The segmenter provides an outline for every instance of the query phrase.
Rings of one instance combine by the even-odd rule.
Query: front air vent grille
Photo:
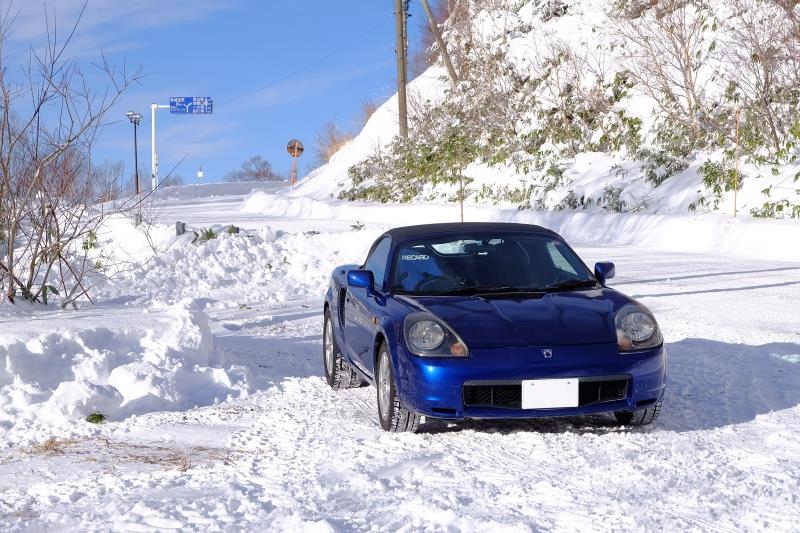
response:
[[[493,407],[511,409],[521,409],[521,381],[469,381],[464,384],[462,391],[464,405],[468,407]],[[579,386],[579,406],[585,406],[621,400],[627,397],[629,386],[629,378],[612,377],[599,379],[593,378],[580,379]]]

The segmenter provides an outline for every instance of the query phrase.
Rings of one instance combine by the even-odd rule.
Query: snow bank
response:
[[[321,301],[333,266],[360,261],[381,229],[338,232],[277,233],[266,226],[254,231],[228,234],[223,226],[214,226],[215,238],[193,243],[194,235],[170,236],[168,227],[153,226],[151,236],[168,250],[155,256],[150,241],[124,217],[109,219],[101,237],[105,254],[131,258],[126,268],[117,271],[92,292],[96,305],[73,311],[46,311],[25,307],[6,308],[2,318],[12,319],[0,325],[0,448],[45,440],[53,434],[76,436],[93,432],[96,428],[82,420],[91,413],[103,413],[110,421],[157,411],[186,409],[248,394],[258,387],[248,367],[234,365],[225,360],[226,351],[216,347],[205,309],[235,310],[311,298]]]
[[[583,245],[633,245],[663,251],[718,253],[736,257],[783,261],[800,261],[800,223],[793,220],[769,220],[746,218],[730,218],[712,214],[617,214],[598,211],[541,211],[508,209],[470,204],[465,206],[465,219],[469,221],[500,221],[536,224],[555,230],[573,243]],[[451,222],[459,220],[459,204],[386,204],[319,201],[311,198],[293,198],[254,192],[244,199],[241,209],[247,213],[259,213],[266,216],[320,218],[354,220],[399,226],[414,223]]]
[[[166,200],[183,200],[216,197],[232,195],[243,195],[258,190],[273,192],[289,189],[288,181],[274,181],[272,182],[235,182],[201,183],[162,187],[152,194],[151,198],[155,201]]]
[[[207,318],[194,300],[186,299],[171,305],[155,305],[136,316],[116,317],[102,315],[99,319],[84,315],[75,316],[64,330],[54,329],[53,324],[61,325],[56,316],[49,317],[33,327],[0,334],[0,446],[35,438],[31,428],[47,426],[81,432],[87,429],[80,420],[92,413],[101,413],[111,420],[158,410],[174,410],[215,403],[249,392],[247,371],[240,367],[226,367],[215,349]]]
[[[203,304],[212,308],[229,308],[244,305],[279,303],[312,295],[321,298],[320,287],[325,287],[332,268],[338,264],[361,260],[377,234],[373,231],[347,231],[345,239],[331,238],[331,233],[275,233],[267,225],[258,230],[229,234],[223,226],[211,227],[215,234],[214,239],[192,243],[194,234],[187,234],[177,239],[167,251],[102,290],[104,297],[132,297],[177,302],[189,295],[203,299]]]

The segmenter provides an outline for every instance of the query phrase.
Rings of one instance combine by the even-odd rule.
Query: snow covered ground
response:
[[[320,215],[277,205],[271,215],[263,197],[176,195],[162,204],[155,241],[162,253],[98,289],[96,305],[68,311],[0,307],[0,522],[3,530],[255,530],[328,531],[645,530],[797,531],[800,519],[800,262],[785,236],[799,233],[798,225],[762,227],[725,224],[731,236],[761,236],[760,247],[741,246],[737,254],[714,252],[714,242],[681,230],[691,252],[675,252],[676,239],[652,237],[647,246],[637,245],[636,235],[660,235],[652,223],[628,227],[627,218],[607,218],[632,234],[591,233],[584,224],[562,226],[585,261],[615,260],[618,274],[612,285],[646,303],[659,318],[669,346],[669,386],[662,415],[656,426],[635,430],[617,427],[604,417],[513,422],[426,423],[421,435],[390,435],[377,425],[374,388],[332,392],[322,378],[320,302],[333,265],[360,260],[373,239],[386,227],[441,218],[441,207],[415,206],[386,210],[386,219],[348,205]],[[243,232],[194,245],[189,234],[177,240],[171,230],[176,219],[198,227],[240,225]],[[711,235],[721,219],[699,217],[686,223],[699,235]],[[82,416],[98,409],[110,419],[99,426],[84,422]],[[368,223],[358,232],[350,227],[357,216]]]

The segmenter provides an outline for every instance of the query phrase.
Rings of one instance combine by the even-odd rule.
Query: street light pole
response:
[[[139,113],[131,111],[126,113],[126,115],[134,126],[134,150],[135,172],[135,192],[138,197],[140,194],[140,185],[138,167],[138,146],[137,129],[142,117]]]

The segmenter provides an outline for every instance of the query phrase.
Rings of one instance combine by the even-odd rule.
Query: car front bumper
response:
[[[581,415],[606,412],[638,410],[654,404],[662,398],[666,379],[666,352],[663,346],[652,349],[628,353],[619,353],[616,344],[592,344],[567,346],[476,349],[467,358],[424,358],[411,354],[403,347],[398,347],[396,375],[398,394],[403,405],[430,417],[451,419],[478,418],[526,418]],[[578,407],[538,409],[521,409],[521,383],[524,379],[580,378],[580,401]],[[545,357],[545,350],[552,349],[550,357]]]

